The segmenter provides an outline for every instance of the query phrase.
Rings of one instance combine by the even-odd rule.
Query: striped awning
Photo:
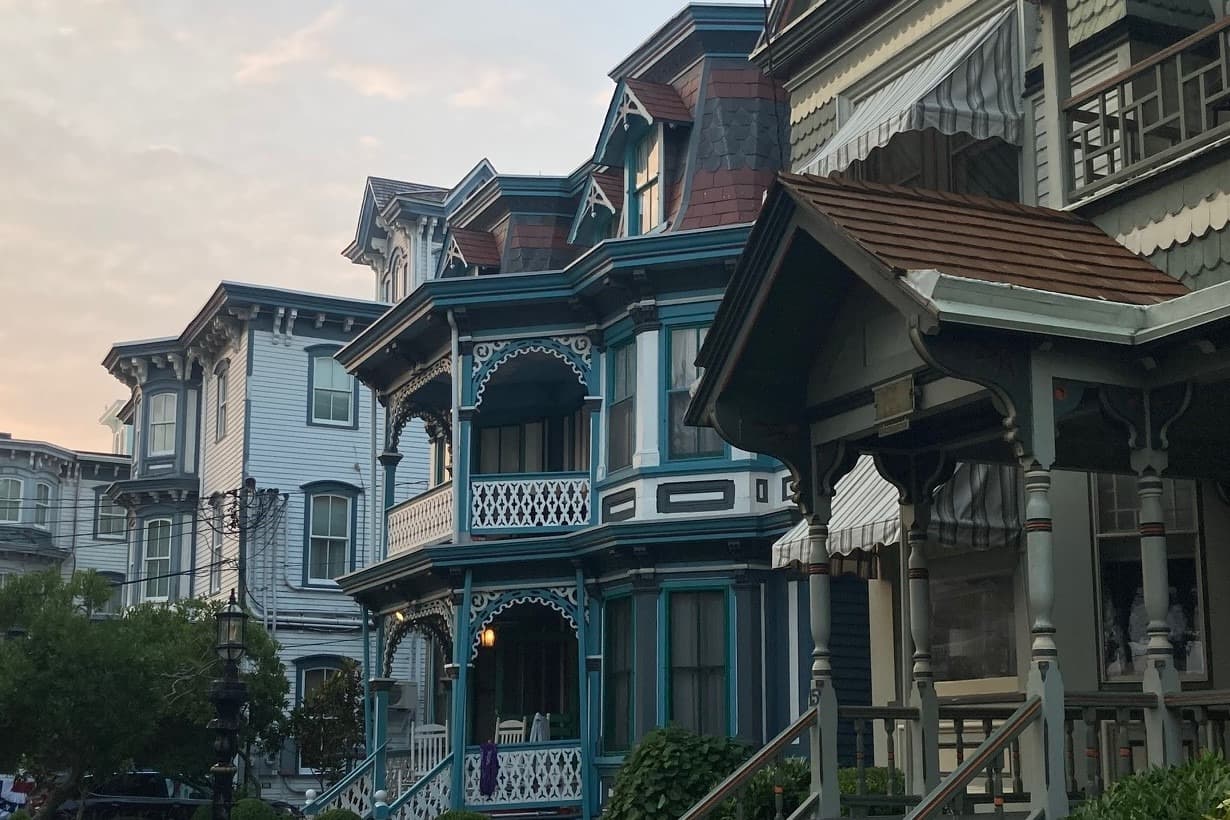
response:
[[[928,542],[952,551],[971,551],[1018,547],[1021,535],[1021,491],[1019,470],[1011,466],[961,464],[934,497]],[[874,556],[881,547],[900,542],[900,515],[897,489],[878,474],[871,456],[861,456],[852,471],[838,482],[833,503],[828,550],[835,574],[851,572],[868,578],[878,575]],[[803,519],[773,544],[773,565],[778,568],[807,564],[807,523]]]
[[[861,100],[833,136],[817,153],[803,162],[800,172],[826,176],[844,169],[853,162],[865,159],[875,149],[887,145],[895,134],[932,128],[948,135],[964,133],[979,139],[998,137],[1012,144],[1021,144],[1023,79],[1021,73],[1015,8],[1010,8],[986,21],[902,73],[896,79]]]

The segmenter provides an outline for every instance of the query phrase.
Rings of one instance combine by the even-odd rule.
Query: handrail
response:
[[[812,706],[797,719],[717,785],[706,795],[682,815],[678,820],[700,820],[708,815],[750,780],[756,773],[772,761],[777,754],[817,722],[818,707]]]
[[[1042,703],[1041,698],[1034,696],[1017,709],[1010,718],[989,734],[975,752],[963,762],[912,810],[906,814],[904,820],[925,820],[936,815],[983,771],[995,757],[1003,752],[1041,713]]]
[[[441,770],[452,762],[453,753],[449,752],[430,770],[413,785],[395,798],[389,805],[390,814],[395,813],[409,800],[425,787]]]
[[[1230,706],[1230,690],[1197,690],[1191,691],[1174,693],[1165,695],[1163,700],[1168,707],[1207,707]]]
[[[1066,692],[1064,696],[1065,708],[1143,708],[1147,709],[1156,708],[1158,704],[1158,696],[1152,693],[1132,692],[1096,691],[1092,692]]]
[[[819,799],[819,793],[813,791],[803,800],[795,811],[789,816],[788,820],[802,820],[810,815]]]
[[[471,474],[471,482],[494,481],[526,480],[561,479],[589,478],[591,474],[589,470],[571,470],[567,471],[539,472],[487,473],[477,473]]]
[[[1227,16],[1194,33],[1172,45],[1152,55],[1107,79],[1063,101],[1062,108],[1067,110],[1089,101],[1105,91],[1129,80],[1161,63],[1178,55],[1204,40],[1214,36],[1230,26],[1230,16]]]
[[[997,706],[1012,703],[1018,704],[1026,701],[1026,693],[1019,691],[979,694],[952,695],[936,697],[940,708],[960,706]]]
[[[386,746],[382,744],[363,761],[354,767],[343,777],[323,792],[312,799],[304,807],[303,814],[310,815],[317,813],[320,809],[339,797],[344,791],[369,770],[374,771],[378,755],[383,755]]]

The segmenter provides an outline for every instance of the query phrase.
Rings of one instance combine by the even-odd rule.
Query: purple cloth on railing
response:
[[[498,749],[495,743],[488,741],[480,745],[480,769],[479,788],[480,794],[486,797],[493,795],[496,789],[499,770]]]

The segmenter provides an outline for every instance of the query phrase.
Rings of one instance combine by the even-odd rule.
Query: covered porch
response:
[[[809,177],[783,176],[770,195],[698,363],[706,369],[689,412],[689,423],[711,424],[733,445],[777,457],[790,468],[805,521],[793,536],[810,585],[810,709],[687,817],[704,817],[798,736],[810,736],[814,793],[801,816],[827,818],[888,805],[910,818],[1018,810],[1033,817],[1060,818],[1134,767],[1174,764],[1203,749],[1224,750],[1230,701],[1230,670],[1212,651],[1208,635],[1230,626],[1230,613],[1204,595],[1202,578],[1227,566],[1226,550],[1206,530],[1225,531],[1228,433],[1217,421],[1230,408],[1229,295],[1219,286],[1193,294],[1076,216],[1008,203]],[[869,546],[882,545],[876,564],[888,591],[879,633],[872,615],[873,656],[897,659],[872,708],[838,704],[832,682],[830,580],[859,551],[835,538],[845,490],[861,493],[879,476],[897,507]],[[972,495],[1023,511],[997,542],[945,544],[946,497],[979,471],[984,483]],[[858,794],[842,800],[837,788],[839,722],[855,725]],[[874,763],[889,769],[890,795],[869,796],[865,771]]]

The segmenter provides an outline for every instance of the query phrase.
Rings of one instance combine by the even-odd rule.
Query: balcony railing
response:
[[[391,508],[387,514],[388,538],[388,552],[390,556],[422,547],[431,543],[447,539],[453,533],[453,488],[451,482],[447,482]]]
[[[523,807],[539,804],[555,807],[582,801],[582,757],[580,744],[576,741],[557,741],[544,743],[506,745],[499,749],[499,770],[494,791],[485,795],[480,787],[481,757],[479,748],[468,748],[464,757],[464,784],[465,802],[468,807],[497,808],[504,804]]]
[[[1065,101],[1064,106],[1071,187],[1070,198],[1075,201],[1186,156],[1230,136],[1230,17],[1226,17],[1121,73]]]
[[[508,474],[476,476],[471,479],[471,531],[483,531],[555,528],[561,529],[588,525],[590,521],[591,480],[588,472],[538,474]]]

